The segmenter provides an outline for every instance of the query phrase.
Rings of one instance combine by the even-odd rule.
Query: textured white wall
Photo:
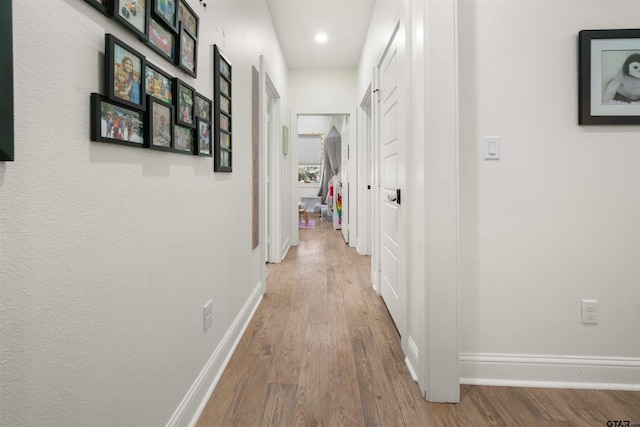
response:
[[[556,355],[635,358],[637,367],[640,354],[640,126],[578,126],[577,121],[577,34],[581,29],[632,28],[639,26],[640,4],[636,0],[524,1],[466,1],[460,1],[460,98],[461,208],[460,319],[461,351],[472,354],[485,353],[532,355]],[[597,326],[581,325],[580,299],[599,299],[601,320]],[[483,161],[482,136],[499,135],[502,141],[500,161]],[[626,379],[640,385],[640,367]]]
[[[254,288],[262,279],[262,250],[251,251],[251,65],[258,67],[261,53],[269,60],[275,82],[286,106],[286,67],[264,2],[210,2],[205,11],[195,0],[189,2],[201,19],[198,80],[194,80],[159,57],[124,28],[79,0],[14,0],[14,32],[16,161],[0,165],[0,425],[164,426],[178,407]],[[111,32],[147,56],[152,63],[192,84],[199,91],[212,98],[212,44],[217,43],[233,63],[234,173],[213,173],[211,159],[98,143],[89,141],[89,93],[103,91],[104,33]],[[202,305],[213,298],[214,328],[203,334]]]

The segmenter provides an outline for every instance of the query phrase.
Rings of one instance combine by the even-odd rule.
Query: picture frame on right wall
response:
[[[232,111],[231,107],[232,103],[232,64],[220,51],[217,45],[214,45],[214,91],[213,136],[214,172],[232,172]]]
[[[640,29],[620,29],[616,30],[582,30],[579,34],[579,125],[603,125],[640,124]]]

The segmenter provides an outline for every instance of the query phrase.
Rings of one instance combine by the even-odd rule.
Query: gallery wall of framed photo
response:
[[[91,93],[91,140],[176,153],[212,157],[212,125],[213,103],[209,97],[197,92],[190,84],[170,74],[151,62],[134,47],[112,34],[105,34],[104,76],[104,94]],[[193,77],[197,78],[199,18],[185,0],[84,0],[106,16],[116,20],[165,60]]]

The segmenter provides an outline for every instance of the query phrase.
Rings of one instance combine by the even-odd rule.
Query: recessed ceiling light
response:
[[[318,33],[315,38],[315,40],[319,43],[325,43],[328,39],[328,38],[327,34],[323,33]]]

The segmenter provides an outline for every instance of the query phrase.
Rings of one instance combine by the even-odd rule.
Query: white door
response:
[[[381,214],[380,235],[381,253],[380,292],[401,336],[405,333],[406,294],[405,255],[405,233],[404,229],[405,219],[402,208],[401,191],[405,181],[404,139],[403,98],[400,75],[401,69],[400,58],[403,46],[401,32],[397,26],[377,67],[379,112],[380,135],[379,139],[380,149],[380,208]]]
[[[342,214],[341,232],[346,243],[349,243],[349,202],[350,198],[349,189],[349,173],[348,169],[349,157],[349,116],[345,116],[341,128],[341,185]]]

